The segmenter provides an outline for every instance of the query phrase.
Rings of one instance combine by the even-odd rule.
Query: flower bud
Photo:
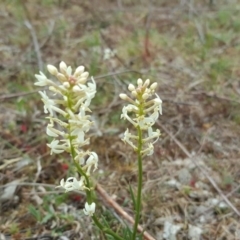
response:
[[[150,95],[148,93],[144,93],[142,96],[142,97],[145,101],[148,97],[149,98]]]
[[[69,88],[70,87],[70,83],[66,81],[67,82],[63,82],[63,86],[66,88]]]
[[[151,80],[147,79],[144,84],[143,87],[146,88],[149,86],[150,82],[150,81]]]
[[[76,85],[72,88],[73,92],[81,92],[82,91],[80,87],[77,85]]]
[[[128,98],[129,97],[125,94],[121,93],[120,95],[119,93],[119,97],[123,100],[127,100]]]
[[[138,86],[141,87],[143,83],[142,79],[139,78],[137,81]]]
[[[85,84],[87,82],[87,78],[83,77],[84,78],[81,77],[77,79],[77,83],[80,84]]]
[[[84,69],[84,66],[81,66],[77,67],[74,73],[74,76],[77,77],[81,75],[84,71],[85,67]]]
[[[59,74],[58,73],[58,71],[56,67],[52,65],[47,65],[47,68],[50,74],[55,75]]]
[[[150,88],[151,90],[155,90],[157,87],[157,82],[155,82],[151,84]]]
[[[65,62],[61,61],[59,67],[61,72],[64,73],[66,72],[67,68],[67,66]]]
[[[56,76],[60,82],[66,82],[67,80],[67,78],[62,74],[60,73],[59,72]]]
[[[130,93],[135,97],[137,97],[138,93],[137,95],[137,90],[136,92],[135,90]]]
[[[133,84],[129,84],[128,89],[128,90],[132,92],[133,90],[134,92],[135,88]]]
[[[87,72],[85,72],[81,74],[81,78],[86,78],[87,79],[89,75],[89,73]]]

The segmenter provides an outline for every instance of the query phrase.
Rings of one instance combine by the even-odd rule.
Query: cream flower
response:
[[[122,140],[126,143],[127,143],[135,150],[137,150],[137,148],[130,139],[138,139],[138,137],[131,134],[128,129],[127,129],[124,134],[124,138]]]
[[[83,168],[83,169],[87,169],[86,173],[89,177],[90,176],[90,172],[92,168],[93,167],[94,167],[93,171],[95,171],[97,169],[98,165],[98,156],[95,152],[91,152],[89,155],[89,156],[84,167]]]
[[[59,113],[63,115],[66,115],[66,112],[65,112],[59,108],[54,105],[56,105],[56,101],[52,99],[50,99],[47,95],[45,91],[39,91],[39,93],[42,97],[42,101],[44,102],[44,112],[46,113],[50,113],[50,116],[53,116],[54,115],[54,111]]]
[[[66,143],[61,145],[58,143],[61,141],[57,140],[54,139],[50,144],[47,144],[48,147],[51,148],[51,152],[50,154],[52,155],[54,153],[58,154],[63,152],[68,149],[68,147]]]
[[[84,190],[85,188],[84,183],[84,179],[82,176],[79,182],[75,177],[69,177],[66,181],[66,183],[64,179],[63,178],[60,182],[60,186],[57,187],[61,187],[64,188],[66,192],[70,191],[79,190]]]
[[[96,204],[94,202],[90,204],[89,205],[86,201],[85,205],[85,209],[83,209],[84,214],[89,216],[93,216],[93,215],[95,212]]]
[[[89,155],[89,152],[81,151],[80,152],[77,148],[76,151],[77,154],[74,160],[78,162],[80,165],[84,165],[85,163],[85,156]]]
[[[48,124],[46,130],[47,135],[51,137],[58,137],[59,135],[63,136],[65,133],[54,128],[53,127],[51,124]]]
[[[35,74],[36,79],[37,77],[38,82],[34,83],[34,85],[39,86],[46,86],[54,84],[52,83],[54,82],[48,79],[47,78],[40,70],[40,76],[39,74]]]

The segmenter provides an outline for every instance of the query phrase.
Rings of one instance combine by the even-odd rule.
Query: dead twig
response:
[[[26,15],[26,20],[24,22],[25,26],[29,29],[32,39],[34,47],[35,52],[37,57],[38,67],[42,72],[43,70],[43,62],[42,60],[40,48],[36,33],[35,29],[34,28],[31,23],[30,12],[28,10],[27,6],[26,6],[24,1],[22,0],[21,2]]]
[[[206,40],[205,41],[205,36],[204,32],[203,27],[200,22],[195,19],[194,21],[199,37],[199,38],[202,44],[205,44]]]
[[[56,185],[51,184],[39,183],[22,182],[21,182],[19,183],[14,184],[12,183],[7,183],[3,185],[0,185],[0,189],[4,188],[10,185],[25,186],[40,186],[52,188],[56,188]],[[58,191],[61,192],[65,192],[63,191]]]
[[[216,183],[210,176],[208,172],[195,161],[193,160],[192,156],[184,146],[181,142],[179,142],[173,134],[164,126],[158,121],[157,123],[171,138],[178,146],[186,155],[189,159],[191,159],[195,166],[202,172],[212,185],[214,188],[219,194],[222,198],[237,215],[240,216],[240,214],[238,210],[236,208],[222,192]]]
[[[240,104],[240,101],[239,101],[232,99],[228,98],[228,97],[216,95],[215,93],[209,93],[201,91],[197,92],[191,94],[195,95],[204,95],[208,97],[215,98],[226,101],[233,102]]]
[[[94,79],[99,79],[112,76],[119,75],[131,72],[134,73],[138,73],[136,74],[142,75],[142,73],[135,70],[123,70],[125,71],[115,72],[111,72],[107,74],[102,75],[94,77]]]
[[[109,205],[110,206],[118,213],[122,216],[129,222],[132,224],[134,224],[134,219],[123,210],[120,205],[113,200],[102,187],[98,184],[96,184],[95,188],[96,190],[99,194]],[[143,232],[144,238],[147,240],[156,240],[150,234],[145,231],[144,230],[139,224],[138,226],[138,230],[139,232]]]
[[[32,94],[39,92],[39,90],[35,90],[35,91],[24,92],[9,94],[7,94],[0,96],[0,101],[9,100],[7,99],[15,98],[23,96],[31,95]],[[113,72],[106,74],[94,77],[95,81],[96,79],[100,79],[112,76],[119,75],[132,72],[132,73],[136,73],[140,75],[141,75],[141,73],[137,71],[133,70],[124,70],[126,71],[114,72]]]
[[[43,70],[43,63],[41,55],[40,48],[36,34],[35,30],[30,22],[31,21],[25,20],[24,22],[26,26],[29,30],[32,38],[35,52],[37,57],[38,67],[42,72]]]
[[[36,93],[40,90],[36,90],[36,91],[23,92],[11,94],[8,94],[0,96],[0,101],[3,101],[8,99],[20,97],[29,95],[35,93]]]

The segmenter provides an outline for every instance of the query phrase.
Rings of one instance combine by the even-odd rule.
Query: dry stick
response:
[[[36,91],[23,92],[10,94],[2,95],[0,96],[0,100],[4,101],[5,100],[18,97],[24,96],[39,92],[39,90],[34,90]],[[122,71],[116,72],[111,72],[108,74],[101,75],[93,78],[96,79],[106,78],[106,77],[118,75],[132,72],[135,73],[139,73],[137,74],[141,75],[141,73],[137,71],[133,70],[126,70]]]
[[[25,19],[24,23],[29,30],[31,35],[34,47],[34,49],[36,53],[38,65],[38,67],[42,72],[43,70],[43,63],[41,55],[40,47],[38,41],[35,29],[34,28],[31,23],[31,16],[29,11],[24,0],[21,0],[22,6],[25,12],[26,17],[26,21]]]
[[[48,35],[45,40],[44,39],[40,45],[40,49],[42,49],[46,44],[51,39],[55,24],[55,21],[54,20],[50,22],[48,29]]]
[[[162,101],[172,103],[178,105],[186,105],[199,107],[200,105],[195,103],[187,102],[175,101],[171,99],[166,99],[168,98],[161,97],[161,99]]]
[[[96,190],[103,199],[118,213],[122,216],[129,222],[132,224],[134,224],[134,219],[123,210],[120,205],[113,200],[101,186],[97,183],[95,187]],[[150,235],[150,234],[145,231],[144,230],[142,226],[138,225],[138,230],[139,232],[143,232],[144,238],[147,240],[157,240]]]
[[[122,70],[124,71],[116,72],[111,72],[107,74],[102,75],[94,77],[94,79],[99,79],[107,77],[112,76],[123,74],[133,72],[131,73],[136,73],[140,75],[142,75],[142,73],[138,71],[134,70]]]
[[[201,94],[211,98],[215,98],[226,101],[233,102],[240,104],[240,101],[228,98],[228,97],[216,95],[215,93],[209,93],[201,91],[197,91],[199,92],[195,92],[191,94],[195,95],[199,95]]]
[[[0,96],[0,100],[4,101],[5,100],[13,98],[15,98],[28,95],[39,92],[39,90],[35,90],[35,91],[24,92],[9,94],[4,95]]]
[[[151,13],[150,15],[151,10],[150,9],[145,18],[145,33],[144,46],[145,56],[147,57],[151,57],[150,51],[149,48],[149,37],[150,39],[149,35],[151,23]]]
[[[178,146],[194,164],[197,168],[199,168],[201,172],[202,172],[212,185],[222,198],[232,209],[239,217],[240,215],[240,214],[238,210],[236,208],[222,192],[219,188],[217,184],[215,182],[209,175],[205,169],[200,166],[197,162],[193,160],[191,155],[188,151],[183,145],[183,144],[179,142],[176,138],[170,131],[158,121],[157,123],[172,139]]]
[[[25,182],[21,182],[19,183],[7,183],[3,185],[0,185],[0,190],[6,187],[11,186],[29,186],[38,187],[36,186],[43,187],[54,188],[59,187],[53,184],[36,183]],[[46,192],[46,194],[49,193],[53,192],[54,193],[63,193],[66,191],[62,190],[57,190],[59,191],[50,191]],[[86,195],[85,192],[74,190],[76,191],[72,191],[79,194],[80,194],[84,196]],[[43,192],[42,194],[44,194]]]
[[[17,185],[18,186],[40,186],[52,188],[56,188],[56,185],[51,184],[37,183],[23,182],[19,182],[21,183],[7,183],[3,185],[0,185],[0,189],[4,188],[11,185],[13,186]],[[57,191],[60,192],[64,192],[62,191]]]
[[[24,22],[26,26],[29,30],[31,34],[33,42],[35,53],[36,51],[37,60],[38,64],[38,68],[42,71],[43,71],[43,65],[40,49],[38,41],[35,30],[34,29],[30,22],[31,21],[25,20]]]
[[[205,42],[205,36],[202,25],[196,20],[194,20],[195,25],[199,36],[199,38],[202,44],[205,44],[206,40]]]

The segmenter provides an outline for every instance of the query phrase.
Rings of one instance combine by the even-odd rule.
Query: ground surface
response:
[[[84,195],[80,193],[65,194],[55,187],[61,179],[69,174],[70,164],[68,155],[50,155],[46,144],[49,140],[45,133],[46,122],[41,101],[34,83],[34,74],[41,70],[46,73],[46,64],[58,65],[61,60],[74,67],[84,65],[97,82],[98,92],[92,106],[95,125],[90,134],[92,138],[90,148],[98,153],[100,158],[100,165],[95,177],[104,189],[132,216],[132,207],[128,187],[129,181],[135,191],[137,175],[135,155],[120,139],[128,124],[120,120],[122,102],[118,97],[118,93],[126,91],[127,85],[131,82],[135,83],[139,77],[158,82],[158,92],[163,101],[163,114],[156,125],[162,132],[161,138],[155,146],[155,154],[144,162],[143,210],[141,223],[155,239],[205,239],[240,239],[239,213],[240,205],[240,160],[240,113],[239,109],[240,81],[240,0],[210,1],[194,1],[188,0],[174,1],[136,1],[132,0],[106,1],[76,1],[72,0],[6,1],[0,2],[0,54],[1,58],[0,67],[0,203],[0,239],[105,239],[91,224],[90,220],[83,215]],[[114,218],[123,219],[99,197],[98,209],[110,220],[113,228],[118,229],[119,223]],[[106,48],[114,51],[115,55],[106,60]],[[174,229],[178,229],[177,234],[168,234]]]

